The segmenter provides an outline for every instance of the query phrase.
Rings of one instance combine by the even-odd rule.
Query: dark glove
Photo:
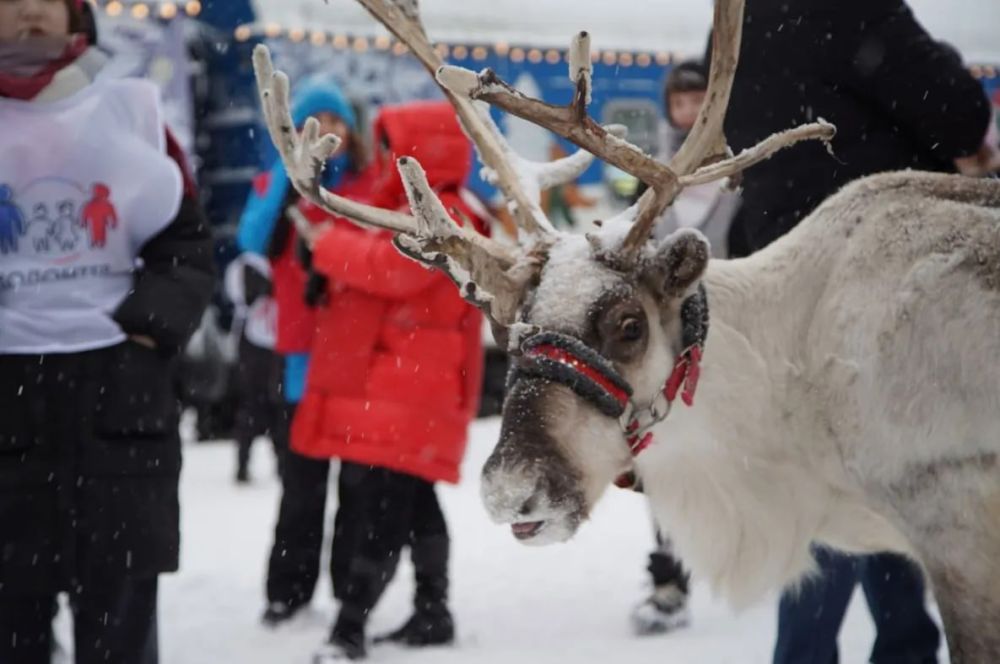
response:
[[[326,303],[328,294],[328,278],[321,274],[310,269],[305,286],[304,299],[308,306],[315,308]]]
[[[303,268],[304,270],[309,271],[312,269],[312,251],[304,240],[300,237],[296,235],[295,254],[296,258]]]
[[[263,297],[270,296],[272,291],[272,285],[268,278],[252,267],[248,265],[244,265],[243,270],[245,304],[248,306],[252,305],[258,298]]]

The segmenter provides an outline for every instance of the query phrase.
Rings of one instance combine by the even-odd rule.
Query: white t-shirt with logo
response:
[[[156,86],[144,80],[99,80],[78,92],[56,102],[30,102],[0,98],[0,349],[0,354],[77,352],[118,344],[126,335],[110,317],[131,289],[141,247],[176,218],[184,189],[179,167],[166,153],[164,124]]]

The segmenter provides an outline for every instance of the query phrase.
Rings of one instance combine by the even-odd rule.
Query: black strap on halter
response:
[[[565,385],[592,404],[604,415],[616,418],[622,416],[628,406],[633,393],[632,388],[610,361],[577,337],[559,332],[543,330],[532,335],[523,341],[520,348],[521,356],[512,364],[508,377],[508,390],[521,376],[541,378]],[[708,331],[709,315],[707,296],[704,286],[699,283],[697,291],[684,300],[681,306],[682,347],[703,346]]]
[[[703,283],[699,282],[696,292],[683,301],[681,307],[682,343],[682,348],[686,349],[695,345],[703,347],[707,336],[709,325],[709,311],[707,293]]]
[[[511,383],[522,376],[541,378],[566,385],[578,395],[593,404],[601,413],[611,417],[618,417],[624,412],[633,389],[608,360],[576,337],[552,331],[542,331],[526,339],[521,346],[521,356],[512,368]]]

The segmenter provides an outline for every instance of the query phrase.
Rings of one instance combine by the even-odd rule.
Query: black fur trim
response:
[[[611,383],[631,396],[632,388],[614,367],[612,363],[578,338],[557,332],[547,331],[542,331],[523,341],[521,345],[522,353],[541,345],[550,345],[567,351],[577,357],[607,378]]]
[[[553,332],[542,332],[531,337],[522,344],[522,355],[513,366],[510,377],[512,383],[522,376],[545,379],[565,385],[597,408],[602,414],[612,417],[618,417],[625,411],[625,406],[620,401],[597,382],[561,362],[542,356],[529,354],[530,350],[541,345],[549,345],[563,349],[577,357],[603,376],[630,397],[633,390],[608,361],[581,341],[573,337]]]
[[[543,345],[549,345],[566,351],[591,367],[628,396],[632,397],[632,388],[608,360],[578,338],[557,332],[542,331],[526,339],[521,345],[521,355],[511,365],[507,379],[508,392],[521,376],[539,378],[563,384],[591,403],[602,413],[611,417],[620,417],[625,410],[622,403],[598,383],[563,363],[543,356],[530,354],[530,349]],[[684,300],[681,306],[682,346],[685,350],[695,345],[703,347],[708,333],[709,315],[707,293],[703,284],[699,283],[696,293]]]
[[[707,336],[709,323],[709,311],[707,294],[703,283],[699,283],[696,293],[684,300],[681,306],[682,338],[682,349],[687,349],[695,345],[703,347]]]

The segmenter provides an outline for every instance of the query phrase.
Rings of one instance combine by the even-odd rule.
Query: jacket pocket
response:
[[[108,349],[103,365],[96,373],[96,380],[95,431],[99,436],[109,438],[134,438],[161,437],[177,429],[178,408],[173,389],[173,362],[151,349],[131,341],[127,341]]]

